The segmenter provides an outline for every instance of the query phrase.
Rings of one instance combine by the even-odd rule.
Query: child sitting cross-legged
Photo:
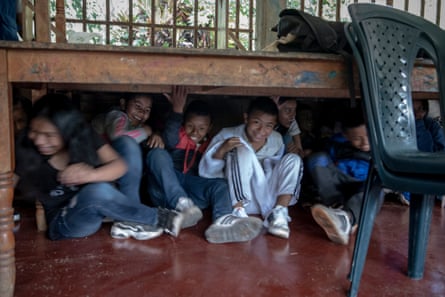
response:
[[[222,178],[206,178],[198,176],[198,166],[201,156],[209,142],[208,133],[211,127],[211,115],[207,104],[199,100],[192,101],[184,111],[187,95],[186,88],[174,86],[171,94],[164,94],[172,104],[172,111],[168,116],[163,134],[166,150],[158,148],[153,149],[148,152],[146,159],[146,163],[148,171],[148,190],[154,205],[178,210],[184,217],[182,228],[190,227],[197,224],[203,215],[201,209],[210,207],[212,211],[213,222],[205,232],[206,239],[212,243],[241,242],[253,239],[260,233],[262,226],[261,220],[254,217],[239,217],[232,214],[232,206],[226,181]]]

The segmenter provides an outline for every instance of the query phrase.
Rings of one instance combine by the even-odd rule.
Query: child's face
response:
[[[184,127],[186,135],[193,141],[198,144],[199,143],[205,138],[209,131],[211,127],[211,121],[209,116],[205,116],[197,115],[191,114],[193,115],[188,116],[184,123]]]
[[[344,133],[345,138],[349,140],[353,147],[354,147],[362,151],[366,152],[370,151],[370,147],[369,143],[368,138],[366,127],[365,125],[360,125],[362,126],[347,129]]]
[[[268,114],[261,111],[254,111],[249,115],[245,114],[246,134],[249,141],[252,145],[256,144],[261,145],[265,143],[269,135],[273,132],[275,127],[277,123],[277,117],[274,115]]]
[[[48,120],[44,118],[36,118],[31,121],[30,126],[30,130],[28,136],[32,141],[42,155],[51,156],[59,152],[64,149],[64,143],[58,128],[54,125]]]
[[[22,106],[21,105],[17,105],[13,107],[13,117],[14,131],[16,134],[25,128],[27,123],[27,116]]]
[[[281,125],[287,128],[289,128],[291,124],[291,122],[295,119],[296,113],[297,104],[296,100],[287,100],[278,106],[279,114],[278,120]]]
[[[416,120],[425,118],[426,112],[423,108],[422,104],[420,100],[413,100],[413,105],[415,118]]]
[[[145,123],[149,117],[152,107],[152,99],[147,96],[141,96],[143,97],[138,97],[128,102],[126,108],[126,112],[130,121],[133,126],[139,126]]]

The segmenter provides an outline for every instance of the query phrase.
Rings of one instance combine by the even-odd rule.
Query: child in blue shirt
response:
[[[346,112],[342,120],[342,132],[333,136],[328,143],[325,152],[315,153],[308,158],[306,166],[319,195],[320,202],[311,207],[311,212],[314,219],[325,231],[329,239],[336,243],[347,245],[352,227],[358,222],[363,198],[363,187],[367,176],[371,158],[370,149],[366,127],[361,109],[351,109]]]

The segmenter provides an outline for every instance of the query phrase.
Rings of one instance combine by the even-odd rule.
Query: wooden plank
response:
[[[46,83],[54,86],[61,85],[73,88],[87,89],[102,88],[120,91],[151,89],[156,90],[157,86],[166,87],[173,85],[187,85],[200,94],[251,95],[269,95],[272,91],[276,95],[306,97],[325,97],[344,98],[349,97],[348,81],[348,73],[342,57],[338,55],[328,54],[245,52],[210,50],[158,49],[141,49],[115,48],[111,51],[109,46],[69,45],[39,45],[34,43],[32,47],[18,46],[9,49],[9,81],[16,83],[32,83],[37,84]],[[435,66],[428,62],[420,62],[413,72],[413,91],[432,94],[437,93]],[[359,79],[355,71],[354,78],[357,91]]]
[[[9,81],[14,82],[63,84],[80,84],[141,85],[165,85],[169,86],[177,84],[201,87],[231,87],[236,94],[235,88],[239,88],[239,94],[244,93],[243,88],[248,88],[260,90],[266,88],[283,88],[283,92],[288,93],[292,90],[305,89],[314,89],[313,96],[324,96],[326,91],[330,92],[347,90],[346,70],[342,58],[335,55],[321,55],[266,53],[257,54],[247,53],[242,54],[230,52],[209,51],[205,52],[191,50],[186,53],[182,50],[156,51],[109,51],[104,49],[100,50],[80,50],[74,46],[67,45],[63,48],[39,49],[35,47],[29,48],[13,48],[9,50]]]
[[[35,6],[34,4],[35,14],[35,19],[36,41],[43,42],[50,42],[50,27],[49,4],[49,0],[35,0]]]
[[[0,232],[0,296],[13,296],[15,281],[15,265],[14,250],[15,244],[13,232],[13,210],[12,206],[13,194],[13,163],[14,157],[13,148],[13,128],[12,119],[11,88],[7,78],[7,51],[0,49],[0,135],[2,135],[2,140],[0,143]]]

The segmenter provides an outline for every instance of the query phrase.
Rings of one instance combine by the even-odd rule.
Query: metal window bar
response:
[[[88,25],[95,25],[104,26],[104,43],[110,44],[112,37],[110,33],[112,26],[116,26],[124,28],[128,31],[128,46],[133,45],[136,30],[141,28],[147,30],[148,40],[149,45],[154,46],[157,32],[164,30],[170,32],[171,42],[170,47],[178,47],[178,34],[186,30],[193,33],[193,47],[198,47],[200,43],[199,36],[200,32],[212,35],[211,43],[205,42],[204,47],[216,48],[217,41],[219,37],[218,28],[219,7],[218,2],[222,1],[226,1],[225,22],[229,24],[229,14],[235,19],[235,26],[226,26],[226,32],[225,36],[227,46],[231,40],[233,45],[240,49],[253,50],[254,46],[254,40],[255,4],[259,1],[252,0],[248,0],[249,9],[248,16],[248,27],[244,28],[240,26],[241,6],[247,1],[237,0],[215,0],[213,24],[204,27],[200,25],[198,20],[199,4],[199,0],[193,0],[193,17],[190,25],[177,24],[177,17],[179,12],[178,5],[178,1],[172,1],[173,5],[173,17],[170,24],[156,23],[156,8],[158,1],[152,0],[150,5],[151,9],[150,21],[146,23],[139,23],[135,21],[133,8],[137,0],[128,0],[128,22],[111,20],[110,4],[111,0],[105,0],[105,20],[93,20],[87,18],[88,12],[88,0],[82,0],[82,17],[78,19],[66,18],[65,23],[80,24],[83,31],[88,33]],[[426,11],[430,2],[421,0],[419,15],[423,17],[428,13],[430,18],[439,26],[441,21],[442,0],[437,0],[434,4],[436,12]],[[393,7],[395,2],[407,12],[410,8],[410,4],[417,3],[418,0],[406,0],[402,1],[386,0],[386,4]],[[342,6],[346,2],[343,0],[331,0],[336,4],[333,13],[333,18],[338,21],[341,17]],[[60,27],[53,25],[61,14],[65,11],[59,8],[51,19],[51,26],[56,35],[61,34]],[[326,5],[323,0],[316,0],[316,14],[323,17],[324,10],[323,9]],[[301,0],[296,2],[300,9],[305,10],[305,3],[311,3],[307,0]],[[230,1],[235,1],[234,11],[230,11]],[[242,35],[246,40],[244,44],[239,41]],[[353,0],[352,3],[363,2],[365,1]],[[369,0],[368,2],[375,3],[377,0]],[[61,42],[62,38],[57,38],[57,42]],[[48,0],[54,3],[57,0]]]

